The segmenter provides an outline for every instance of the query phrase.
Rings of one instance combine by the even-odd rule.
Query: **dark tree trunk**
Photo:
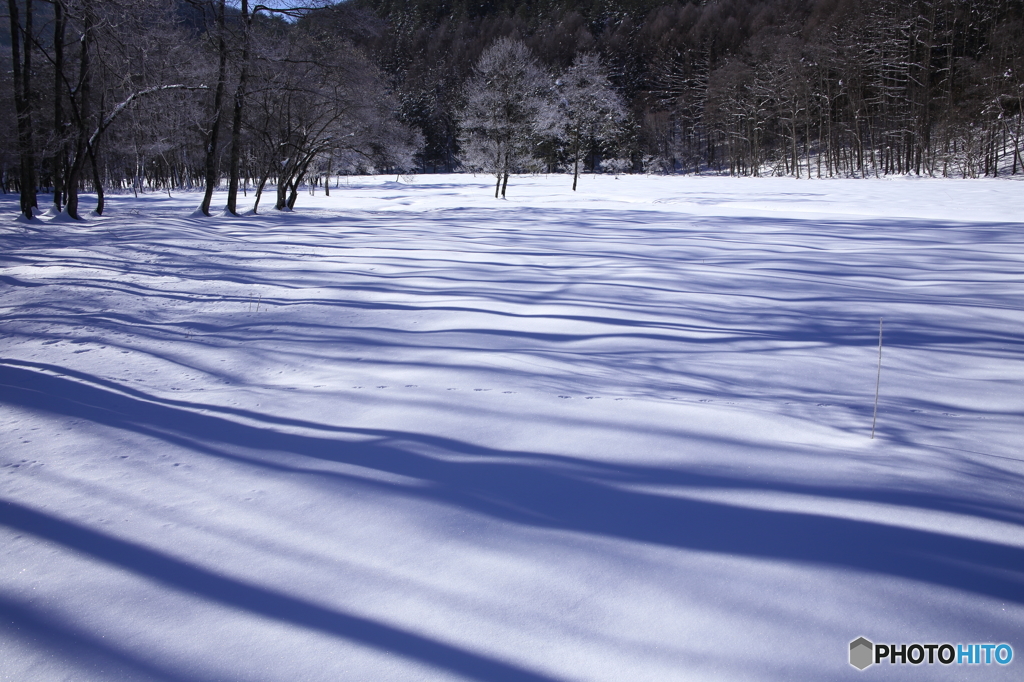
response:
[[[293,166],[288,170],[291,171],[280,180],[278,190],[278,201],[275,208],[279,210],[293,210],[297,199],[299,187],[318,151],[314,150],[309,152]]]
[[[239,81],[234,95],[232,121],[230,158],[229,163],[229,184],[227,204],[227,208],[230,213],[237,215],[237,196],[239,181],[239,169],[241,138],[240,133],[244,107],[245,91],[248,75],[250,55],[250,21],[248,7],[248,0],[242,0],[241,5],[242,18],[243,44]]]
[[[577,191],[577,185],[579,173],[579,160],[580,146],[579,131],[576,129],[574,139],[574,174],[572,190]]]
[[[285,210],[287,207],[287,201],[288,191],[292,174],[291,168],[286,167],[279,178],[277,184],[276,201],[274,206],[275,210]]]
[[[258,208],[263,190],[269,178],[269,175],[265,174],[259,179],[256,189],[253,210],[253,215],[257,214]]]
[[[66,147],[64,141],[63,81],[64,59],[64,45],[66,30],[66,16],[64,12],[62,0],[54,0],[54,113],[53,128],[57,146],[52,162],[53,182],[54,188],[53,197],[54,207],[57,213],[61,211],[64,203],[65,191],[64,174],[66,170]]]
[[[224,93],[226,87],[227,51],[225,17],[225,0],[219,0],[217,16],[219,61],[218,68],[218,76],[213,105],[213,115],[207,140],[205,166],[205,192],[201,207],[202,214],[209,216],[213,192],[219,180],[217,159],[219,131],[221,124]]]
[[[96,146],[89,146],[88,151],[93,177],[94,188],[97,195],[97,205],[95,211],[97,215],[102,215],[105,205],[104,192],[97,159],[98,153],[98,145]]]
[[[91,95],[91,45],[94,27],[94,18],[90,6],[86,4],[83,16],[83,26],[80,44],[79,75],[76,91],[79,100],[75,116],[77,131],[74,154],[67,176],[67,202],[66,209],[69,215],[76,220],[80,219],[78,190],[88,148]]]
[[[22,31],[17,0],[8,0],[9,11],[12,53],[14,89],[14,102],[16,111],[20,164],[19,187],[21,212],[27,218],[33,218],[33,209],[37,206],[36,191],[35,164],[29,92],[31,69],[31,47],[32,3],[28,0],[26,4],[26,15],[24,55],[21,50]]]

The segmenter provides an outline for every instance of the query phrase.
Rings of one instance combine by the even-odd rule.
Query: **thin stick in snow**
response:
[[[876,387],[872,426],[871,435],[871,439],[874,439],[877,416],[877,412],[879,396],[880,378],[882,351],[882,329],[883,321],[880,317],[879,324],[879,334],[878,357],[878,366],[876,378]]]

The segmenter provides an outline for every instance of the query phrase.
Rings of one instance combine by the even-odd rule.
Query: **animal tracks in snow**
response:
[[[552,397],[561,400],[581,399],[591,401],[604,399],[617,401],[638,400],[648,399],[656,401],[670,401],[678,403],[696,403],[711,404],[717,402],[712,399],[695,399],[689,396],[671,395],[618,396],[610,395],[574,395],[566,393],[548,393]],[[511,390],[502,390],[498,388],[466,387],[433,387],[416,384],[407,384],[400,387],[405,389],[442,390],[447,392],[482,393],[491,393],[495,395],[543,395],[544,391],[529,392],[525,393]],[[723,406],[735,406],[741,404],[737,401],[719,400],[716,405]],[[390,385],[376,385],[376,389],[393,389],[397,387]],[[366,389],[365,385],[353,385],[352,389],[357,390]],[[314,385],[314,388],[328,388],[327,384]],[[787,405],[794,405],[798,403],[787,402]]]
[[[496,395],[523,395],[520,391],[506,390],[491,388],[475,387],[471,389],[463,387],[444,387],[444,391],[453,392],[463,391],[469,393],[492,393]],[[568,400],[578,397],[588,400],[599,400],[603,398],[617,400],[626,400],[630,398],[595,395],[575,396],[567,394],[548,394],[563,400]],[[415,384],[405,384],[400,387],[407,389],[413,389],[422,388],[427,390],[431,388]],[[375,389],[394,389],[393,385],[375,385]],[[352,390],[364,390],[366,385],[351,385]],[[312,388],[329,388],[328,384],[315,384]],[[668,400],[683,400],[678,397],[672,397]],[[722,404],[736,404],[730,402]],[[441,390],[439,387],[433,390]]]

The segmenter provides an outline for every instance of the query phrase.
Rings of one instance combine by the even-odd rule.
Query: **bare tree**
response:
[[[319,2],[301,6],[269,6],[261,3],[250,7],[249,0],[241,0],[239,25],[241,34],[240,39],[241,43],[237,82],[232,100],[232,122],[229,158],[227,210],[233,214],[237,214],[237,196],[240,179],[240,163],[242,151],[242,129],[248,84],[253,65],[252,34],[254,28],[253,23],[260,14],[266,14],[296,18],[324,3]]]
[[[254,143],[254,157],[258,159],[260,167],[255,210],[267,182],[274,176],[277,185],[276,210],[292,210],[297,199],[299,186],[311,171],[319,168],[319,162],[356,157],[372,168],[390,170],[396,167],[408,168],[420,142],[417,136],[397,121],[397,105],[390,97],[378,73],[365,57],[345,42],[306,26],[301,26],[280,37],[270,36],[258,47],[261,55],[258,87],[251,90],[247,121]]]
[[[66,175],[63,180],[68,215],[79,220],[79,192],[87,171],[91,171],[91,183],[97,194],[96,212],[102,214],[104,207],[103,185],[99,152],[104,135],[131,107],[169,91],[204,89],[201,85],[175,81],[190,67],[179,58],[172,61],[167,56],[155,56],[174,51],[173,44],[181,42],[181,36],[168,29],[171,6],[163,0],[108,0],[102,4],[86,0],[64,0],[62,10],[67,19],[67,29],[76,36],[75,64],[65,70],[63,60],[56,59],[57,45],[52,46],[52,52],[43,51],[54,67],[55,76],[64,85],[57,98],[70,120],[69,132],[52,143],[60,148],[66,143]]]

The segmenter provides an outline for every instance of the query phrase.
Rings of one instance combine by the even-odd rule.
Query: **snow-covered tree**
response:
[[[607,74],[596,53],[582,53],[577,55],[573,63],[556,83],[559,99],[561,136],[573,163],[573,191],[577,188],[580,158],[592,144],[609,142],[619,134],[626,116],[625,108],[620,97],[609,82]]]
[[[497,178],[495,196],[504,198],[509,174],[524,167],[534,156],[535,147],[543,134],[554,129],[557,119],[557,110],[551,102],[552,86],[550,75],[539,66],[526,45],[517,39],[501,38],[482,54],[466,87],[466,103],[460,117],[464,155],[463,160],[467,165],[493,173]]]

